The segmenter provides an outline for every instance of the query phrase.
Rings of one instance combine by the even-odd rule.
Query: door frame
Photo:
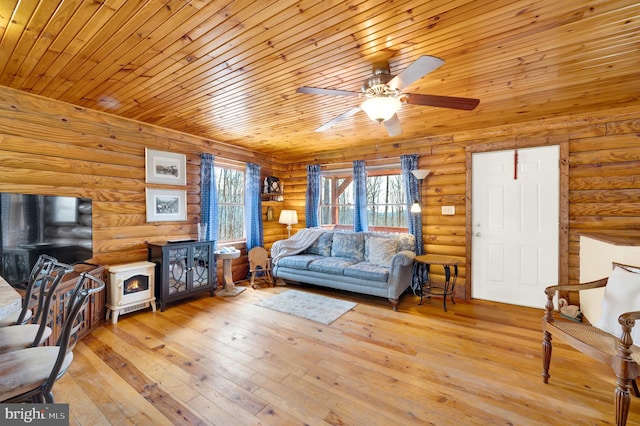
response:
[[[550,137],[534,138],[519,140],[504,140],[497,142],[472,143],[466,146],[466,186],[465,190],[466,198],[465,208],[466,234],[466,256],[465,269],[466,273],[465,300],[472,300],[471,296],[472,292],[472,230],[472,155],[476,153],[520,149],[555,145],[559,145],[559,217],[558,228],[559,236],[558,283],[569,284],[569,146],[568,135]]]

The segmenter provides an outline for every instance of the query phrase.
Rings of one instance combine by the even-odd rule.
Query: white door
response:
[[[541,147],[472,154],[472,298],[539,308],[543,308],[547,300],[543,289],[558,282],[559,223],[559,146]]]

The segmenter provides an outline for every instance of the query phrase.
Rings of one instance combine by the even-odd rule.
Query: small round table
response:
[[[426,255],[416,256],[414,262],[415,270],[414,272],[417,278],[416,285],[413,290],[415,294],[420,296],[420,305],[423,301],[423,297],[429,298],[433,295],[443,296],[443,307],[445,312],[447,311],[446,300],[450,295],[452,303],[455,304],[454,296],[455,286],[458,274],[458,267],[462,262],[459,258],[443,255],[430,254]],[[439,265],[443,266],[445,274],[445,283],[441,286],[433,286],[429,275],[431,265]],[[454,268],[453,278],[451,272],[451,266],[455,267]]]
[[[235,250],[237,251],[227,253],[218,251],[214,252],[216,257],[223,260],[223,278],[224,284],[223,288],[216,291],[215,295],[225,297],[232,296],[236,296],[247,289],[245,288],[237,288],[234,283],[232,276],[232,259],[238,258],[240,255],[240,250]]]

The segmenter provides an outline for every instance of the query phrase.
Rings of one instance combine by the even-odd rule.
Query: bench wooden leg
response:
[[[543,333],[542,358],[543,360],[543,369],[542,374],[544,383],[548,383],[549,377],[550,377],[549,373],[550,363],[552,351],[552,338],[551,333],[545,330]]]
[[[630,398],[629,391],[630,383],[626,380],[617,378],[616,382],[615,397],[615,406],[616,426],[622,426],[626,425],[630,404]]]

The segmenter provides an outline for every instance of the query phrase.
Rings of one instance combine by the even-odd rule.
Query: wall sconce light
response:
[[[291,231],[292,225],[298,223],[297,210],[282,210],[279,217],[279,223],[287,225],[288,237],[289,239],[291,236]]]
[[[430,170],[426,169],[417,169],[411,171],[414,176],[418,179],[419,184],[418,197],[410,207],[410,212],[416,214],[421,213],[421,206],[422,186],[423,180],[430,174]]]

